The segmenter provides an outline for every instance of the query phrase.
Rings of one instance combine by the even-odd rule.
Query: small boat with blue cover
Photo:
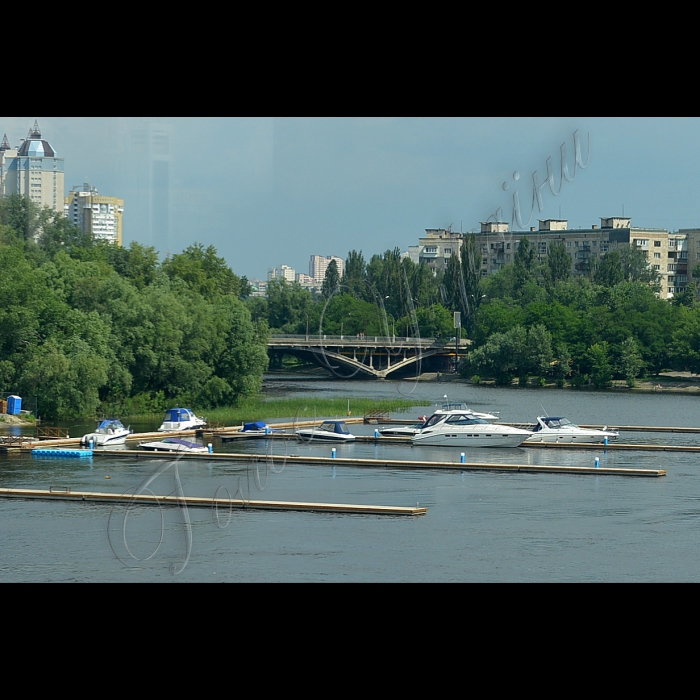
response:
[[[102,420],[99,426],[94,432],[84,435],[81,439],[81,445],[88,446],[91,441],[94,446],[110,446],[124,444],[128,435],[132,434],[133,431],[129,428],[125,428],[119,420],[112,418]]]
[[[302,428],[295,431],[297,437],[303,441],[312,440],[330,442],[347,442],[355,440],[355,436],[349,432],[344,421],[338,421],[328,420],[323,422],[320,426],[316,426],[307,428]]]

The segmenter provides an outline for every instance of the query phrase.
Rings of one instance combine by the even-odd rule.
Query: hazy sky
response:
[[[590,135],[590,162],[554,197],[546,186],[541,189],[543,210],[535,206],[530,225],[537,225],[537,219],[560,218],[568,219],[570,228],[600,223],[599,217],[623,214],[632,218],[632,226],[678,228],[700,227],[700,159],[700,118],[190,118],[82,118],[76,117],[0,117],[0,138],[5,132],[14,147],[37,118],[43,135],[65,160],[66,191],[88,179],[101,193],[125,199],[124,244],[134,240],[153,246],[162,254],[179,252],[194,242],[214,245],[237,274],[265,280],[267,269],[284,263],[306,274],[311,254],[346,256],[351,249],[361,250],[367,260],[375,253],[416,244],[426,228],[451,227],[471,232],[501,206],[505,220],[511,222],[513,192],[518,192],[525,225],[531,210],[533,171],[544,183],[548,156],[559,188],[560,146],[566,142],[570,177],[574,167],[574,131],[579,130],[584,164]],[[134,136],[147,125],[168,132],[167,152],[157,156],[166,159],[170,209],[166,227],[153,228],[146,210],[142,178],[137,174]]]

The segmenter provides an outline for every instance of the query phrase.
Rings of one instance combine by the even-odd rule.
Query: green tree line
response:
[[[249,299],[252,316],[266,321],[273,333],[353,334],[439,337],[454,336],[453,311],[461,312],[462,334],[473,342],[459,370],[466,377],[491,378],[502,384],[534,378],[578,385],[609,386],[613,379],[624,379],[631,387],[637,377],[672,369],[700,372],[700,310],[696,304],[696,283],[670,301],[659,299],[658,275],[650,267],[643,251],[627,246],[581,263],[572,277],[572,260],[563,242],[551,242],[546,258],[540,259],[528,237],[523,237],[515,251],[513,262],[502,266],[497,274],[481,277],[482,255],[474,235],[464,235],[459,256],[451,256],[445,270],[435,274],[424,264],[415,264],[396,249],[375,255],[367,263],[361,251],[349,251],[342,279],[334,264],[330,265],[319,297],[295,284],[275,280],[268,285],[268,299]],[[700,277],[700,264],[692,276]]]
[[[105,411],[131,413],[159,411],[177,402],[200,408],[234,404],[240,397],[259,392],[268,360],[266,348],[267,328],[264,319],[254,323],[244,300],[250,290],[246,279],[235,275],[213,247],[196,244],[160,263],[155,249],[132,242],[127,249],[91,239],[62,216],[46,208],[40,210],[27,198],[12,196],[0,200],[0,391],[16,391],[21,395],[38,397],[39,414],[46,418],[90,417]]]

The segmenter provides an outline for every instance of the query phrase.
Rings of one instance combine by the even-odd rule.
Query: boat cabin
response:
[[[350,434],[344,421],[325,421],[315,430],[321,431],[328,432],[336,434],[348,435]]]
[[[126,430],[120,420],[114,419],[104,419],[95,431],[96,433],[103,434],[113,434],[119,431]]]
[[[533,431],[536,432],[544,428],[552,429],[554,430],[564,428],[575,428],[579,427],[564,417],[538,417],[538,424]]]

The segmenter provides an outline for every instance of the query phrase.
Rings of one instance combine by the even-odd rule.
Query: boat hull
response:
[[[299,439],[306,441],[312,440],[315,441],[339,443],[351,442],[355,440],[355,436],[350,435],[350,436],[330,433],[326,433],[325,431],[300,430],[295,433]]]
[[[81,444],[88,446],[91,440],[92,440],[94,447],[102,447],[118,445],[122,445],[126,443],[126,439],[130,432],[126,432],[121,435],[112,435],[94,434],[96,433],[85,435],[81,440]]]
[[[208,447],[203,446],[195,448],[174,444],[165,444],[157,442],[155,443],[142,443],[138,445],[138,449],[147,451],[177,453],[177,452],[192,453],[208,453]]]
[[[524,432],[513,433],[498,431],[493,429],[488,432],[463,431],[463,432],[452,430],[448,432],[422,433],[416,434],[412,439],[412,443],[417,446],[421,445],[443,447],[461,447],[465,448],[476,447],[516,447],[520,445],[529,437],[530,433]]]
[[[609,440],[616,440],[618,436],[615,434],[604,434],[581,431],[580,433],[535,433],[526,440],[527,443],[572,444],[578,443],[595,444],[604,443],[606,438]]]

